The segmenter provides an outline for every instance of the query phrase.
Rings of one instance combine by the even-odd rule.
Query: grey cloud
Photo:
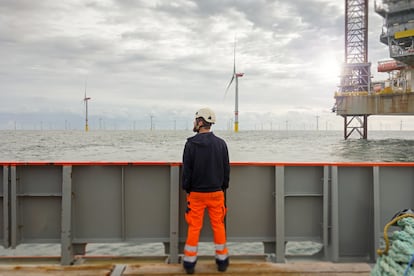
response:
[[[0,2],[0,46],[3,56],[0,62],[0,90],[9,96],[0,103],[0,110],[4,109],[13,102],[20,102],[13,107],[17,111],[25,112],[29,101],[33,106],[33,110],[49,107],[57,112],[64,107],[81,113],[84,82],[88,81],[88,92],[93,98],[91,116],[107,113],[111,116],[140,116],[149,110],[146,106],[157,112],[165,109],[164,115],[175,110],[190,110],[202,100],[205,104],[217,105],[231,115],[233,108],[234,86],[224,100],[224,90],[230,79],[233,68],[233,41],[236,34],[237,41],[237,70],[246,74],[240,81],[241,112],[248,107],[258,112],[271,107],[283,109],[299,106],[313,108],[331,106],[332,98],[328,91],[335,89],[336,80],[326,83],[315,79],[317,73],[309,72],[311,67],[318,63],[317,57],[329,48],[336,52],[343,52],[343,18],[342,3],[312,0],[278,1],[263,0],[157,1],[38,1],[6,0]],[[370,54],[376,58],[385,49],[373,35],[370,39]],[[371,33],[379,33],[381,26],[371,26]],[[371,24],[379,24],[381,20],[377,18]],[[33,101],[35,95],[43,99]]]

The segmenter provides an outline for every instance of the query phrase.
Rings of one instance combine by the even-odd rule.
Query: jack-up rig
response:
[[[360,134],[360,138],[367,139],[368,125],[368,115],[414,115],[414,0],[389,0],[375,1],[375,11],[384,18],[384,23],[380,37],[380,41],[389,47],[390,60],[378,62],[378,72],[388,72],[388,79],[384,81],[371,81],[370,63],[368,63],[368,0],[345,0],[345,62],[342,68],[339,88],[335,95],[335,104],[332,111],[344,118],[344,138],[348,139],[354,131]]]

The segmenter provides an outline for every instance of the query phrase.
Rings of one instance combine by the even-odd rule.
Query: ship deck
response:
[[[60,259],[56,257],[18,258],[8,258],[0,257],[0,275],[26,275],[30,276],[39,275],[75,275],[79,276],[88,275],[108,275],[112,276],[129,275],[186,275],[186,274],[181,264],[167,264],[160,259],[152,258],[138,258],[96,257],[82,258],[77,260],[77,264],[69,266],[63,266],[59,264]],[[296,275],[341,275],[345,276],[358,275],[370,275],[371,265],[367,263],[344,263],[301,261],[297,261],[285,263],[274,263],[263,260],[259,257],[257,259],[251,258],[246,259],[242,258],[231,259],[231,263],[227,271],[224,273],[217,271],[214,261],[211,257],[206,258],[200,257],[196,267],[195,275]]]

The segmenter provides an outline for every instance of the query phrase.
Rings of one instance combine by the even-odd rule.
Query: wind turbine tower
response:
[[[88,120],[88,100],[92,99],[89,97],[87,97],[86,92],[86,82],[85,84],[85,91],[84,100],[83,98],[85,105],[85,131],[87,132],[89,131]]]
[[[233,72],[232,77],[226,89],[226,91],[225,95],[226,95],[233,81],[235,80],[235,104],[234,117],[235,115],[234,124],[234,132],[238,132],[238,126],[239,122],[238,117],[239,113],[238,106],[238,78],[243,76],[245,74],[243,73],[236,73],[236,40],[234,43],[234,61]]]

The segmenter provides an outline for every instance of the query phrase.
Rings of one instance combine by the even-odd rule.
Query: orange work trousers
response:
[[[227,212],[227,209],[225,205],[224,195],[224,191],[218,191],[216,192],[192,192],[187,195],[187,207],[185,217],[188,224],[188,230],[186,243],[184,249],[184,261],[194,263],[197,259],[197,252],[200,232],[203,226],[204,213],[206,208],[207,208],[214,237],[215,251],[215,257],[219,260],[225,260],[228,256],[228,250],[226,244],[226,233],[224,219]]]

